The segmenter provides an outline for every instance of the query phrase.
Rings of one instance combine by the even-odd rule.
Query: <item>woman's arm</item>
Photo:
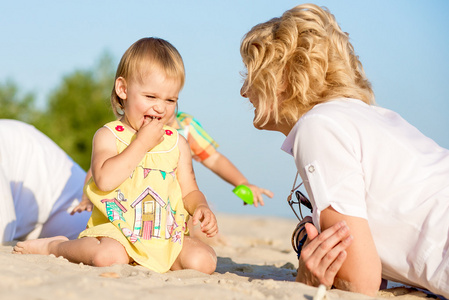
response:
[[[320,217],[321,227],[323,231],[342,221],[345,221],[350,230],[353,240],[351,244],[346,250],[347,256],[335,278],[334,287],[344,290],[366,294],[372,296],[376,295],[382,282],[381,273],[381,262],[376,249],[367,220],[357,217],[353,217],[341,214],[336,211],[330,206],[322,211]]]
[[[320,235],[312,223],[312,218],[308,216],[303,221],[307,235],[307,239],[301,252],[299,260],[298,274],[295,280],[312,286],[316,286],[323,284],[329,288],[333,285],[337,273],[340,269],[347,256],[346,249],[352,242],[353,238],[348,227],[344,221],[340,222],[325,230]],[[302,239],[305,233],[303,230],[303,234],[297,239]]]
[[[345,221],[350,230],[353,240],[351,244],[346,250],[347,256],[336,276],[334,286],[346,290],[358,292],[374,296],[380,287],[381,279],[381,264],[366,216],[367,208],[365,175],[361,162],[364,153],[361,148],[359,131],[354,122],[347,118],[347,115],[332,108],[331,111],[324,110],[311,113],[299,123],[296,134],[298,140],[308,141],[305,143],[297,143],[297,148],[293,149],[298,170],[304,181],[309,195],[313,196],[315,209],[319,207],[327,207],[320,212],[320,226],[322,232],[341,221]],[[339,213],[331,207],[333,201],[341,208],[345,215]],[[357,216],[349,216],[353,214]]]

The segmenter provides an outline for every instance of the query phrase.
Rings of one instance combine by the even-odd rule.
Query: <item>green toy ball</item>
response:
[[[254,204],[253,203],[253,194],[251,190],[248,186],[244,185],[238,185],[233,189],[233,193],[237,195],[240,198],[246,203],[250,205]]]

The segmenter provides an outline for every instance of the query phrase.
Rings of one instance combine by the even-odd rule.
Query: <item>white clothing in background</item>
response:
[[[58,146],[49,138],[32,126],[19,121],[2,119],[0,123],[0,241],[4,242],[59,235],[63,235],[72,239],[77,237],[80,232],[85,229],[90,213],[85,212],[72,215],[67,211],[81,200],[86,173]]]

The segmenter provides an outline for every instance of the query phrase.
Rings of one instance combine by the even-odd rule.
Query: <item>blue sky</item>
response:
[[[24,91],[34,92],[42,105],[49,92],[59,84],[63,76],[77,69],[91,68],[105,51],[111,52],[117,64],[124,51],[135,41],[146,36],[156,36],[168,40],[180,51],[186,66],[186,85],[180,96],[179,109],[194,114],[220,145],[219,151],[233,161],[252,183],[269,188],[275,193],[275,199],[267,199],[264,208],[243,207],[241,201],[231,193],[232,187],[198,164],[194,165],[199,185],[216,211],[232,213],[270,215],[293,217],[285,200],[296,174],[293,159],[279,149],[284,139],[283,135],[277,132],[257,131],[252,125],[253,109],[239,94],[242,81],[240,74],[243,68],[239,53],[239,44],[244,34],[254,25],[280,15],[285,11],[303,2],[282,0],[173,1],[53,1],[3,1],[0,5],[0,35],[2,39],[0,50],[0,83],[12,78]],[[442,146],[449,148],[449,98],[446,91],[449,84],[449,15],[449,0],[420,1],[388,0],[371,1],[351,0],[313,2],[330,9],[344,31],[348,32],[355,48],[373,85],[378,104],[397,111],[407,120]]]

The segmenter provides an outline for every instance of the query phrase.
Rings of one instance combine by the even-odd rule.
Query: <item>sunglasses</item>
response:
[[[308,222],[301,222],[304,218],[302,214],[301,205],[303,205],[309,209],[313,213],[313,208],[309,200],[301,191],[297,190],[303,183],[302,181],[298,186],[295,186],[298,178],[299,172],[297,172],[293,186],[291,191],[288,197],[287,196],[287,201],[293,212],[300,222],[298,224],[293,232],[291,242],[292,242],[292,246],[294,250],[297,254],[298,259],[299,259],[301,251],[307,239],[307,233],[305,233],[305,226],[303,225]],[[294,204],[298,206],[299,213],[301,217],[297,214]],[[295,191],[296,201],[292,199],[293,192]]]
[[[304,218],[302,214],[301,205],[303,205],[308,208],[311,212],[313,212],[313,208],[309,200],[301,191],[297,190],[303,183],[302,181],[298,186],[295,186],[299,173],[300,172],[297,172],[293,186],[291,191],[288,197],[287,196],[287,201],[293,212],[300,222]],[[297,200],[293,200],[292,197],[294,191]],[[297,214],[296,210],[299,210],[300,218],[298,214]],[[295,209],[295,205],[299,206],[297,207],[299,208]]]

